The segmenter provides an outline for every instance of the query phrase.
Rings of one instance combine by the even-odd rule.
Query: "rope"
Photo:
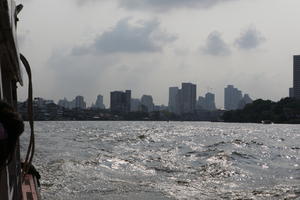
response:
[[[29,145],[27,151],[26,157],[24,162],[23,175],[23,181],[26,174],[27,174],[33,159],[34,154],[35,150],[35,143],[34,130],[33,111],[33,95],[32,82],[32,78],[31,69],[29,63],[25,57],[21,54],[20,53],[20,58],[26,70],[28,77],[28,98],[27,103],[28,113],[28,117],[30,128],[30,138]]]

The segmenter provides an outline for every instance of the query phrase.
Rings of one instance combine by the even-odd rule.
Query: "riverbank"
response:
[[[223,114],[222,119],[226,122],[237,122],[256,123],[260,123],[263,121],[269,121],[274,123],[283,124],[300,124],[300,100],[292,98],[284,98],[277,102],[274,102],[269,100],[265,100],[259,99],[250,104],[248,104],[241,110],[227,111]]]

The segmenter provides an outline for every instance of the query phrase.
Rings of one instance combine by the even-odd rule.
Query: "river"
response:
[[[191,122],[115,122],[101,121],[97,122],[36,122],[36,152],[34,164],[41,174],[41,189],[43,200],[80,200],[84,199],[123,200],[150,200],[217,199],[300,199],[300,125],[294,125],[229,124],[231,123]],[[28,142],[28,128],[22,139],[21,149],[25,149]]]

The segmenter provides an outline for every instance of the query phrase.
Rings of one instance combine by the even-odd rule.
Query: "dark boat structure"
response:
[[[17,110],[17,83],[22,84],[22,74],[20,68],[21,64],[16,33],[17,23],[18,20],[17,15],[23,7],[22,5],[16,5],[14,0],[0,0],[0,99],[8,103]],[[15,149],[11,155],[11,159],[5,166],[0,168],[0,200],[19,200],[40,199],[38,191],[36,179],[31,175],[24,172],[24,167],[22,171],[20,159],[20,147],[18,140]]]

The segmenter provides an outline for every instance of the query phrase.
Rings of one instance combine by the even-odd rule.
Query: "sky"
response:
[[[109,108],[110,91],[132,89],[132,98],[140,98],[144,94],[152,94],[155,105],[168,104],[168,88],[176,86],[180,87],[182,82],[191,82],[197,84],[197,96],[204,96],[207,91],[215,93],[217,106],[222,109],[224,100],[224,87],[231,84],[248,94],[254,99],[262,98],[276,101],[288,95],[288,88],[292,86],[292,56],[300,53],[300,14],[299,10],[300,0],[62,0],[17,0],[25,6],[19,15],[18,34],[20,51],[26,56],[31,64],[33,73],[34,96],[57,101],[65,97],[70,101],[78,95],[83,95],[89,105],[96,100],[98,94],[104,95],[104,104]],[[19,88],[19,101],[27,99],[27,78],[24,72],[24,86]]]

